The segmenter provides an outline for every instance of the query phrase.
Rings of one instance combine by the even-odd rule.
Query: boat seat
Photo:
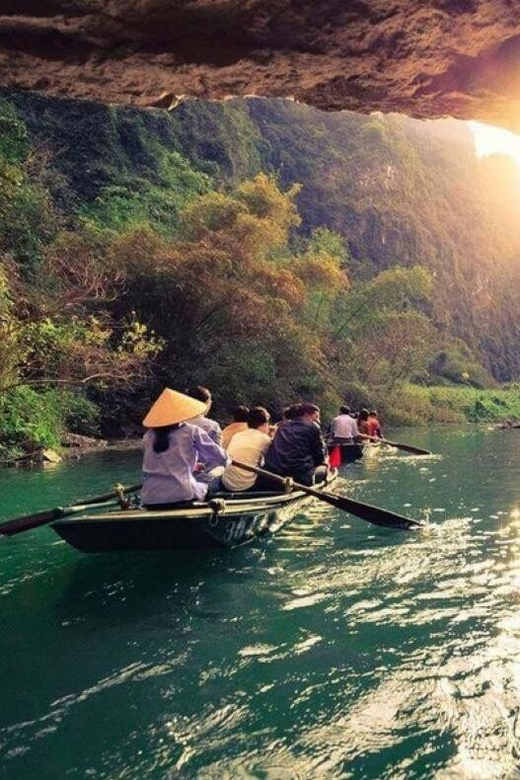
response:
[[[143,508],[150,511],[172,510],[175,509],[189,509],[194,507],[196,503],[193,499],[191,501],[150,504],[144,505],[143,503]]]
[[[167,503],[143,505],[143,508],[149,511],[160,511],[169,510],[190,509],[205,506],[214,499],[231,500],[245,499],[250,500],[261,500],[272,497],[284,495],[284,493],[279,491],[261,492],[232,492],[220,491],[208,497],[208,501],[199,501],[171,502]]]
[[[211,496],[210,500],[214,498],[221,498],[225,500],[249,499],[262,499],[284,495],[284,491],[251,491],[233,492],[219,491]]]

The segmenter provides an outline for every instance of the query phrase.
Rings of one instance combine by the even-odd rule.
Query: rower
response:
[[[342,405],[339,411],[339,415],[332,420],[330,433],[329,446],[333,445],[350,444],[354,443],[359,434],[357,423],[350,413],[350,408],[346,405]]]
[[[202,462],[208,471],[214,468],[226,466],[229,460],[225,451],[219,446],[197,425],[191,424],[193,420],[204,414],[206,407],[205,403],[171,389],[166,388],[153,405],[143,421],[143,425],[149,429],[143,437],[144,456],[143,461],[143,473],[142,504],[148,508],[159,508],[180,502],[190,502],[194,500],[204,501],[208,491],[208,483],[200,480],[195,473],[198,462]]]
[[[360,439],[364,439],[371,438],[370,429],[368,422],[369,413],[367,409],[363,407],[360,411],[357,419],[358,435]]]
[[[300,484],[311,485],[316,481],[321,481],[326,478],[327,470],[325,448],[322,439],[319,425],[320,421],[320,408],[312,403],[303,403],[298,405],[294,417],[278,427],[265,459],[265,469],[281,476],[291,477]],[[272,489],[272,484],[266,485],[262,482],[262,489]]]
[[[381,429],[377,411],[374,410],[369,412],[368,420],[367,421],[371,437],[382,439],[383,437]]]

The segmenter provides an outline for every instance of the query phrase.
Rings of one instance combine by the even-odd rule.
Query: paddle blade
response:
[[[329,455],[329,464],[331,468],[339,468],[342,463],[341,450],[340,446],[335,446],[331,451]]]
[[[50,510],[48,510],[0,523],[0,534],[9,536],[47,524],[63,517],[64,511],[61,507]]]
[[[105,503],[111,499],[119,498],[120,490],[118,489],[108,493],[74,502],[74,504],[68,507],[59,507],[0,523],[0,535],[10,536],[53,522],[53,521],[78,512],[84,507],[92,508],[96,505]],[[141,489],[142,484],[138,484],[128,487],[121,486],[124,493],[131,493],[136,492]]]
[[[423,523],[408,517],[377,507],[338,495],[332,494],[316,488],[293,482],[292,485],[293,489],[303,492],[327,503],[343,511],[347,512],[376,525],[402,529],[408,529],[416,527],[423,527]],[[242,469],[265,476],[281,484],[285,484],[285,478],[260,468],[248,465],[233,459],[232,464]]]
[[[383,443],[396,448],[413,454],[422,455],[430,455],[433,454],[429,451],[412,445],[396,442],[390,441],[386,439],[382,439]]]
[[[320,491],[314,491],[323,500],[341,510],[347,512],[375,525],[405,530],[417,527],[422,527],[424,524],[414,519],[363,502],[359,502],[353,499]]]

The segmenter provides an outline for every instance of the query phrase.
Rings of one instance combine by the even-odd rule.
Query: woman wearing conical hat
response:
[[[143,425],[149,429],[143,437],[144,448],[142,502],[146,507],[196,500],[204,500],[209,486],[197,480],[194,474],[198,462],[204,463],[207,470],[227,465],[229,459],[225,451],[211,440],[207,434],[198,426],[190,424],[190,420],[204,413],[206,407],[204,403],[173,390],[166,388],[153,405],[143,421]]]

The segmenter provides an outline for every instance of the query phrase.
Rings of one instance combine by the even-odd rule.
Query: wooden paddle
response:
[[[13,519],[0,524],[0,535],[10,536],[47,524],[67,516],[80,513],[98,506],[112,505],[114,502],[109,500],[118,498],[120,491],[116,490],[109,493],[75,502],[74,504],[66,507],[57,507],[53,509]],[[141,488],[141,484],[123,488],[123,493],[129,493],[136,492]]]
[[[385,438],[383,438],[378,440],[385,444],[391,446],[404,451],[419,455],[430,455],[433,454],[429,451],[415,446],[402,443],[398,442],[391,441]]]
[[[385,438],[371,437],[366,434],[360,434],[363,438],[358,442],[341,444],[340,447],[354,447],[364,443],[381,444],[385,444],[414,454],[423,455],[432,455],[430,451],[411,445],[403,443],[391,441]]]
[[[376,525],[402,529],[408,529],[416,527],[422,527],[426,524],[414,519],[368,504],[294,482],[292,484],[293,489],[306,493],[339,509],[350,513],[366,521]],[[272,473],[260,468],[249,465],[233,459],[233,465],[250,472],[264,476],[281,484],[286,484],[286,478]]]

